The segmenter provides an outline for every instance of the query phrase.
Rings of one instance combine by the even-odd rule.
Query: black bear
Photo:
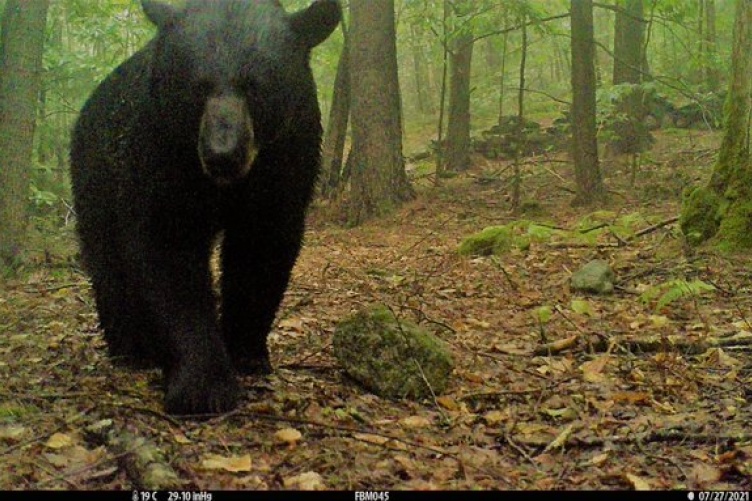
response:
[[[276,0],[190,0],[181,8],[154,0],[141,0],[145,14],[159,29],[154,39],[110,74],[86,102],[74,129],[71,150],[71,174],[82,258],[91,279],[101,326],[112,360],[131,365],[163,368],[166,384],[165,406],[169,413],[190,414],[226,411],[236,406],[240,390],[235,375],[270,372],[267,338],[302,243],[305,216],[320,167],[321,124],[316,89],[309,63],[311,49],[327,38],[340,21],[340,6],[336,0],[318,0],[306,9],[288,15]],[[218,314],[210,269],[211,250],[221,232],[221,307]]]

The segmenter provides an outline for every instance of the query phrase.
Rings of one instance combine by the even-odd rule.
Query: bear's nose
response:
[[[241,96],[231,93],[222,93],[207,100],[200,126],[198,151],[202,166],[207,175],[213,178],[221,184],[238,179],[246,175],[256,155],[256,150],[251,119],[248,112],[245,99]]]

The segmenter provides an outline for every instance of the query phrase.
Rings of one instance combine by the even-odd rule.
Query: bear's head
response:
[[[304,128],[318,130],[320,119],[315,87],[309,66],[310,50],[328,37],[340,21],[341,13],[338,0],[318,0],[302,11],[287,14],[277,0],[190,0],[181,8],[157,0],[142,0],[143,11],[159,30],[152,49],[151,94],[172,137],[182,137],[186,145],[194,146],[203,171],[219,186],[228,185],[245,177],[251,169],[254,159],[261,149]]]

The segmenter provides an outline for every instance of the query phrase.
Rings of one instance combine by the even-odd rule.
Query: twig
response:
[[[663,227],[673,223],[679,220],[679,216],[676,216],[660,222],[649,227],[639,231],[627,239],[629,241],[633,240],[637,238],[645,235]]]
[[[64,289],[73,288],[79,288],[87,286],[89,282],[77,282],[73,283],[69,283],[52,286],[41,288],[40,287],[28,286],[23,289],[25,292],[32,293],[37,293],[52,292]]]
[[[503,436],[504,441],[518,453],[528,461],[537,469],[539,468],[536,463],[529,454],[512,439],[509,433],[505,433]]]

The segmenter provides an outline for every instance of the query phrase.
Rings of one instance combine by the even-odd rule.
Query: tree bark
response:
[[[571,75],[573,98],[571,112],[573,129],[572,154],[575,166],[576,195],[572,205],[588,205],[600,202],[606,197],[598,160],[595,118],[596,109],[593,25],[593,0],[571,0],[571,29],[572,33],[571,46],[572,68]]]
[[[20,257],[24,242],[27,223],[27,209],[37,105],[39,101],[45,29],[49,0],[7,0],[2,20],[0,48],[0,266],[14,265]]]
[[[718,157],[708,186],[695,188],[684,197],[680,220],[682,229],[689,243],[698,244],[712,238],[720,249],[728,251],[747,250],[752,248],[752,165],[749,143],[750,113],[752,106],[752,0],[737,0],[733,38],[730,84],[725,109],[724,133]]]
[[[328,125],[322,148],[322,164],[324,175],[321,187],[321,192],[323,196],[330,198],[336,194],[341,188],[344,150],[350,111],[350,74],[348,51],[349,53],[348,35],[345,33],[345,39],[336,74]]]
[[[433,104],[426,94],[430,87],[428,75],[426,71],[427,64],[426,63],[422,45],[423,41],[422,33],[418,32],[414,23],[411,27],[411,33],[412,39],[411,44],[414,73],[415,86],[418,109],[419,113],[424,114],[433,113]]]
[[[517,125],[515,129],[516,138],[515,141],[516,146],[514,154],[514,173],[512,185],[512,210],[516,215],[519,211],[521,200],[521,173],[520,160],[526,139],[523,132],[524,126],[524,100],[526,84],[526,65],[528,49],[528,42],[527,27],[526,23],[527,17],[523,15],[522,19],[521,40],[521,54],[519,70],[518,106]]]
[[[353,142],[350,161],[352,166],[351,199],[348,205],[348,220],[350,224],[357,225],[373,217],[388,213],[405,201],[415,197],[406,175],[402,153],[402,132],[400,95],[397,66],[394,0],[351,0],[350,5],[350,62],[352,137]]]
[[[641,74],[644,33],[642,0],[622,0],[616,5],[620,8],[616,12],[614,40],[614,61],[613,84],[617,85],[621,83],[639,83],[641,79]]]
[[[455,39],[455,47],[451,54],[451,68],[450,93],[447,139],[447,169],[456,172],[467,170],[470,166],[470,83],[473,46],[473,33],[464,33]]]
[[[720,77],[716,63],[716,17],[715,0],[705,0],[705,14],[706,18],[705,41],[706,56],[705,67],[705,84],[708,91],[714,91],[718,90]]]
[[[504,25],[505,31],[503,35],[501,61],[501,65],[499,81],[498,117],[497,123],[500,125],[503,123],[504,117],[505,82],[506,65],[508,53],[508,44],[509,32],[505,30],[509,24],[509,16],[506,9],[504,12]]]
[[[438,186],[446,168],[446,149],[444,146],[444,123],[446,111],[446,96],[448,65],[449,50],[448,46],[449,42],[448,19],[450,7],[450,0],[443,0],[442,5],[442,67],[440,91],[439,106],[439,112],[437,128],[436,158],[435,179],[435,185]]]
[[[740,188],[745,193],[752,193],[752,185],[746,184],[750,179],[749,166],[750,155],[749,146],[750,90],[752,70],[752,0],[737,0],[729,91],[725,107],[725,115],[724,134],[719,152],[718,160],[710,184],[717,193],[723,193],[728,185],[737,181],[741,182]]]

